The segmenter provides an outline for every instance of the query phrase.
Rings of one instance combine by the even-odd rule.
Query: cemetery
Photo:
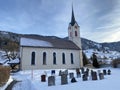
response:
[[[47,83],[48,81],[48,86],[55,86],[56,84],[56,80],[57,82],[56,78],[59,78],[57,77],[61,78],[59,84],[64,85],[71,83],[73,83],[78,82],[76,81],[80,79],[79,78],[83,81],[93,81],[97,80],[95,81],[99,80],[103,80],[105,76],[106,78],[107,75],[111,75],[111,70],[110,69],[96,70],[91,69],[87,68],[78,68],[75,70],[59,70],[57,74],[56,71],[57,70],[51,70],[51,75],[47,77],[47,73],[45,76],[45,74],[41,75],[41,82],[46,82]]]
[[[107,69],[102,70],[98,70],[96,71],[91,69],[91,70],[87,68],[79,68],[81,69],[77,68],[76,70],[71,70],[74,71],[69,73],[68,71],[70,70],[63,70],[65,71],[59,70],[59,73],[58,74],[54,73],[57,72],[55,70],[51,70],[51,76],[48,77],[48,82],[48,86],[55,86],[55,78],[59,76],[61,79],[61,85],[64,85],[70,83],[70,82],[73,83],[77,82],[76,78],[81,78],[83,82],[84,81],[90,81],[99,80],[103,80],[106,74],[107,75],[111,75],[111,70],[110,69],[106,70]],[[46,82],[47,76],[44,74],[45,75],[41,75],[41,82]],[[67,81],[72,80],[69,82]]]
[[[119,74],[119,69],[115,69],[110,67],[104,68],[98,68],[100,69],[93,68],[95,69],[91,68],[83,67],[85,68],[68,69],[53,69],[35,70],[26,70],[15,73],[11,73],[10,79],[14,81],[14,80],[18,82],[14,85],[12,90],[24,90],[24,88],[27,88],[27,90],[40,90],[38,89],[42,88],[42,90],[72,90],[76,89],[75,90],[79,89],[80,90],[82,87],[82,90],[88,90],[89,87],[89,90],[93,90],[95,87],[95,90],[101,90],[100,87],[103,90],[106,90],[107,87],[109,90],[113,90],[114,87],[116,89],[114,90],[118,90],[119,86],[118,84],[120,83],[119,79],[120,73]],[[0,90],[4,90],[6,89],[1,89],[0,87]],[[99,86],[100,88],[98,88]]]
[[[68,85],[68,86],[72,84],[73,82],[74,84],[77,83],[81,84],[82,81],[83,83],[90,82],[97,82],[102,81],[103,83],[107,76],[111,77],[112,73],[112,71],[111,70],[106,68],[107,69],[97,69],[81,68],[76,68],[78,69],[67,70],[63,69],[59,70],[61,69],[51,70],[42,70],[39,74],[38,76],[38,72],[37,74],[35,69],[35,71],[29,71],[29,75],[28,77],[32,82],[38,80],[39,83],[42,83],[40,84],[46,87],[54,87],[61,86],[61,87],[63,86],[64,88],[64,85]],[[28,74],[28,71],[23,71],[22,74]],[[16,84],[18,89],[19,85]],[[14,75],[13,77],[15,78]],[[107,79],[109,79],[108,77]],[[13,90],[15,90],[14,88]],[[39,77],[39,80],[38,78]]]

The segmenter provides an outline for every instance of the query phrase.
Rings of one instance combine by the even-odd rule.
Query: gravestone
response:
[[[61,77],[61,85],[68,84],[68,81],[67,74],[62,74]]]
[[[41,75],[41,82],[46,82],[46,75]]]
[[[97,80],[97,73],[95,72],[93,72],[92,76],[92,80]]]
[[[55,70],[52,70],[51,73],[51,75],[55,75]]]
[[[62,72],[60,69],[59,74],[60,77],[62,73]]]
[[[85,70],[89,72],[89,68],[88,68]]]
[[[91,72],[91,76],[92,76],[94,71],[92,69]]]
[[[71,83],[73,83],[77,82],[74,76],[71,80]]]
[[[98,76],[101,72],[101,70],[98,70]]]
[[[105,75],[107,74],[107,73],[105,69],[103,71],[104,76]]]
[[[77,78],[81,77],[81,73],[79,72],[75,75],[77,75]]]
[[[80,71],[78,67],[76,70],[76,73],[79,73]]]
[[[87,76],[89,76],[89,72],[88,71],[84,71],[84,74]]]
[[[68,70],[66,70],[65,69],[64,74],[68,75]]]
[[[84,68],[82,66],[81,71],[82,75],[84,72]]]
[[[70,79],[74,77],[74,73],[69,73],[69,77]]]
[[[83,81],[87,81],[88,79],[87,75],[83,74],[82,79]]]
[[[81,74],[79,68],[77,68],[76,71],[77,78],[81,77]]]
[[[109,68],[108,73],[108,75],[111,75],[111,70]]]
[[[100,80],[104,79],[104,74],[103,73],[99,73],[99,78]]]
[[[49,76],[48,79],[48,86],[54,86],[55,84],[55,76]]]

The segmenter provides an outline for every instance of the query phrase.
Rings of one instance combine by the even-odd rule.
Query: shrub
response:
[[[83,59],[83,66],[84,66],[88,64],[89,64],[88,58],[87,57],[85,53],[83,52],[82,51]]]
[[[10,67],[6,66],[0,66],[0,86],[4,85],[8,80],[10,75]]]
[[[117,68],[118,64],[120,64],[120,58],[116,58],[118,59],[113,60],[112,63],[111,63],[114,68]]]

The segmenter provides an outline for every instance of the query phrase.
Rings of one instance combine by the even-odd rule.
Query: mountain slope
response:
[[[91,40],[85,39],[86,38],[81,38],[82,45],[82,49],[84,50],[89,49],[94,49],[103,50],[107,49],[115,51],[119,51],[120,53],[120,40],[119,42],[105,43],[98,43]],[[2,44],[6,42],[6,38],[8,41],[8,39],[14,41],[14,42],[18,42],[19,44],[20,37],[23,36],[36,37],[37,38],[42,37],[57,38],[59,37],[53,36],[45,36],[33,34],[20,34],[9,32],[4,31],[0,31],[0,47],[2,47]],[[69,38],[65,38],[63,39],[67,39]]]

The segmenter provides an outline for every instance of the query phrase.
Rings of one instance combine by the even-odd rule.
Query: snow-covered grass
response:
[[[101,80],[92,81],[90,77],[88,80],[89,81],[82,81],[82,78],[76,78],[77,80],[77,82],[75,83],[71,83],[71,78],[70,80],[68,75],[68,84],[64,85],[61,85],[61,78],[62,77],[58,76],[58,71],[60,70],[56,70],[55,79],[55,86],[48,86],[48,80],[45,82],[41,82],[41,75],[46,73],[47,73],[47,79],[51,74],[51,70],[37,70],[31,71],[33,70],[25,71],[21,71],[17,73],[12,75],[12,78],[16,79],[22,82],[17,83],[14,87],[13,90],[119,90],[120,88],[120,69],[118,68],[119,69],[109,68],[105,68],[106,70],[111,69],[112,73],[111,75],[104,75],[105,79]],[[69,70],[69,72],[74,72],[75,74],[75,70]],[[103,68],[99,69],[102,70],[103,70]],[[97,70],[96,68],[95,70]],[[76,77],[76,73],[75,76]]]

